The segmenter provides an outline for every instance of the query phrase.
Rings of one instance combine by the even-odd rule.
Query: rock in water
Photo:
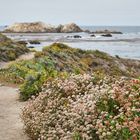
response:
[[[30,44],[34,44],[38,45],[41,44],[39,40],[33,40],[29,41]]]
[[[104,34],[100,36],[107,37],[112,37],[112,34],[108,33],[109,34]]]
[[[8,27],[3,31],[5,32],[9,32],[24,33],[36,33],[40,32],[38,33],[43,32],[56,32],[56,28],[53,26],[49,24],[46,24],[42,22],[33,22],[31,23],[16,23]]]
[[[83,37],[79,35],[75,35],[72,37],[77,38],[81,38]]]
[[[97,37],[93,34],[91,34],[90,37]]]
[[[67,33],[78,32],[82,32],[82,29],[74,23],[64,25],[60,25],[57,27],[53,26],[49,24],[46,24],[42,22],[33,22],[31,23],[16,23],[12,25],[7,27],[4,31],[4,32],[21,33]]]
[[[78,32],[82,32],[83,31],[79,26],[74,23],[69,23],[71,24],[66,24],[62,26],[61,27],[61,32],[64,33],[69,33]]]

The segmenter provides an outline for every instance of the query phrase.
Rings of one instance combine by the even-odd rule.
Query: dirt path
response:
[[[0,87],[0,140],[28,140],[28,139],[23,130],[23,125],[20,118],[21,108],[23,108],[25,104],[25,102],[21,102],[19,101],[18,92],[16,88],[1,86]]]
[[[26,135],[23,130],[23,123],[22,123],[20,118],[21,110],[24,107],[25,103],[26,102],[20,102],[19,100],[19,96],[17,88],[15,88],[7,86],[1,86],[1,82],[0,85],[0,140],[29,140],[29,139]],[[6,68],[11,64],[14,62],[22,60],[29,60],[33,58],[34,58],[34,53],[32,52],[27,54],[22,55],[17,59],[15,61],[7,62],[0,62],[0,69]]]

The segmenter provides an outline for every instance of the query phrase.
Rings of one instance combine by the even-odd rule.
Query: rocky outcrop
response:
[[[61,26],[60,32],[65,33],[79,32],[82,32],[82,29],[74,23],[69,23],[71,24],[68,24]]]
[[[34,22],[30,23],[16,23],[12,25],[7,27],[4,31],[5,32],[16,32],[21,33],[19,32],[25,33],[29,33],[44,32],[56,32],[56,31],[55,27],[49,24],[46,24],[42,22]]]
[[[20,33],[67,33],[78,32],[82,32],[82,29],[80,27],[73,23],[68,24],[64,25],[60,25],[57,27],[50,25],[51,24],[46,24],[42,22],[33,22],[31,23],[16,23],[12,25],[7,27],[4,31],[5,32]]]

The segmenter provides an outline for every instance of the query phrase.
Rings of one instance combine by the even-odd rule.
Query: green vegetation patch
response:
[[[35,57],[34,59],[26,61],[23,61],[17,62],[13,64],[7,69],[1,70],[0,73],[0,77],[1,81],[4,81],[13,82],[16,84],[20,83],[20,91],[21,99],[26,100],[32,96],[33,95],[38,95],[44,82],[48,80],[50,78],[54,78],[60,76],[67,76],[72,73],[75,74],[93,73],[97,73],[98,77],[100,77],[100,75],[123,76],[133,76],[128,73],[120,68],[118,64],[119,63],[123,64],[122,63],[119,58],[118,63],[117,63],[115,58],[112,57],[105,53],[95,50],[97,51],[86,51],[79,49],[72,48],[64,44],[59,43],[55,43],[51,45],[44,48],[42,52],[36,52]]]
[[[21,55],[30,51],[28,49],[24,44],[17,43],[8,38],[4,35],[0,34],[0,62],[3,61],[7,62],[8,61],[14,60]]]

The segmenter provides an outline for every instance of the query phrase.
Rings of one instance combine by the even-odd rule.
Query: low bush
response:
[[[36,97],[41,90],[41,88],[45,80],[47,80],[49,77],[54,78],[57,76],[63,76],[68,75],[64,72],[58,72],[55,68],[54,66],[55,62],[54,62],[47,57],[42,58],[44,59],[35,59],[28,61],[28,60],[16,62],[11,64],[8,69],[4,69],[0,70],[0,81],[4,82],[8,82],[8,83],[20,85],[20,99],[25,100],[29,99],[34,94]]]
[[[14,60],[21,55],[26,53],[29,52],[29,51],[25,44],[20,44],[22,43],[15,42],[8,38],[4,35],[0,34],[0,62],[3,61],[7,61],[5,62],[9,61]]]
[[[101,80],[98,79],[98,77],[86,74],[84,75],[73,75],[67,78],[58,78],[54,80],[48,82],[43,86],[42,90],[37,98],[34,98],[28,102],[22,113],[22,118],[24,122],[26,131],[32,139],[37,140],[55,139],[56,140],[81,140],[85,139],[90,140],[101,140],[105,139],[110,140],[125,140],[132,139],[139,140],[140,136],[140,125],[139,127],[140,119],[140,114],[139,110],[140,105],[139,101],[140,97],[140,80],[134,80],[130,81],[123,78],[117,80],[109,77],[105,77]]]
[[[21,98],[25,100],[29,98],[33,95],[38,95],[38,91],[39,93],[41,89],[41,87],[45,81],[46,80],[51,77],[56,77],[62,74],[63,75],[72,74],[70,73],[78,74],[91,73],[89,74],[95,73],[102,74],[100,75],[122,76],[136,76],[140,74],[139,66],[139,62],[137,61],[136,63],[130,62],[128,67],[127,65],[127,61],[125,61],[125,64],[120,58],[119,60],[108,55],[108,54],[98,51],[87,51],[79,49],[72,48],[64,44],[59,43],[56,43],[44,48],[42,52],[36,52],[35,54],[35,58],[32,60],[17,62],[13,64],[8,69],[0,71],[0,81],[7,81],[22,84],[20,89],[21,93]],[[14,56],[12,52],[10,56],[11,58]],[[131,68],[131,72],[130,74],[130,70]]]

